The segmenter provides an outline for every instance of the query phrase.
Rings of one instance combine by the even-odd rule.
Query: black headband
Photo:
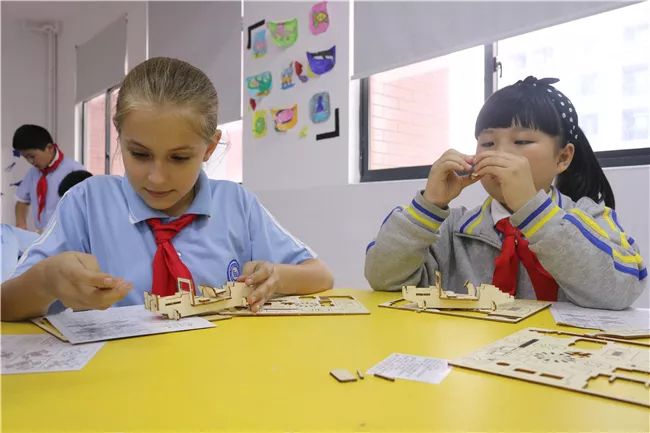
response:
[[[578,140],[578,116],[570,100],[552,85],[560,80],[556,78],[546,78],[538,79],[529,75],[526,79],[518,81],[515,85],[519,85],[533,89],[543,90],[547,98],[549,99],[560,115],[567,141]]]

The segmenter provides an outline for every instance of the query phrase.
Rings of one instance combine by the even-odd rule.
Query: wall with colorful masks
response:
[[[244,6],[244,48],[243,183],[253,189],[281,189],[346,183],[348,178],[348,162],[349,70],[349,2],[253,2],[245,1]]]

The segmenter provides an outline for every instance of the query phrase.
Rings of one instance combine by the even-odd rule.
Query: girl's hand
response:
[[[476,157],[475,171],[474,172],[479,178],[485,176],[493,176],[500,187],[505,203],[513,213],[518,210],[536,195],[537,191],[535,187],[529,162],[526,157],[521,156],[506,152],[492,151],[488,150],[479,153]]]
[[[273,263],[262,261],[252,261],[245,264],[243,270],[242,275],[238,277],[237,282],[243,282],[254,289],[252,293],[248,296],[247,300],[250,306],[251,311],[256,312],[277,292],[281,292],[281,287],[279,274]]]
[[[116,278],[101,271],[95,257],[91,255],[78,252],[66,252],[44,259],[44,270],[48,279],[51,283],[50,290],[51,295],[62,302],[65,306],[75,310],[98,309],[107,309],[115,303],[125,297],[132,288],[132,284],[120,278]]]
[[[456,172],[470,172],[474,161],[474,157],[469,155],[465,155],[455,150],[450,149],[443,154],[432,166],[428,178],[426,187],[423,195],[426,200],[443,209],[447,208],[450,201],[457,197],[464,188],[475,182],[478,178],[473,175],[461,176]]]

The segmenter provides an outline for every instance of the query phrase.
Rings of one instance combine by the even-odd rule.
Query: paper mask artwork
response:
[[[255,58],[259,58],[262,57],[266,54],[267,50],[266,29],[262,29],[253,35],[253,45],[252,49]]]
[[[295,61],[294,64],[296,74],[302,83],[304,83],[308,81],[309,80],[308,76],[303,72],[307,72],[305,71],[304,71],[302,63]]]
[[[310,68],[315,74],[320,75],[324,74],[332,70],[336,62],[336,46],[334,46],[327,50],[322,51],[313,53],[308,52],[306,53],[308,61]]]
[[[260,74],[246,78],[247,89],[251,97],[260,97],[265,96],[269,94],[272,86],[272,75],[270,71],[267,71]]]
[[[281,73],[281,88],[284,90],[292,88],[295,84],[293,81],[293,77],[294,65],[291,61],[288,67],[283,69]]]
[[[306,83],[310,78],[315,78],[316,76],[308,64],[303,65],[301,62],[293,61],[296,74],[302,83]]]
[[[289,130],[295,126],[297,122],[298,118],[298,107],[295,103],[292,108],[278,109],[271,109],[272,116],[274,120],[275,124],[275,130],[279,132],[285,132]]]
[[[254,110],[255,112],[256,106],[257,104],[255,99],[254,98],[250,98],[249,101],[250,106],[253,112]]]
[[[324,32],[328,29],[329,25],[329,15],[327,9],[327,2],[323,1],[314,5],[311,10],[310,14],[309,25],[310,30],[312,34],[317,35]]]
[[[298,21],[296,17],[295,19],[283,22],[267,22],[267,28],[269,29],[272,41],[278,46],[282,48],[287,48],[294,44],[298,37]]]
[[[328,120],[330,116],[330,98],[328,92],[321,92],[312,96],[310,100],[310,117],[313,123],[320,123]]]
[[[261,138],[265,136],[267,132],[267,128],[266,117],[267,110],[261,110],[254,113],[253,118],[253,134],[254,138]]]
[[[309,128],[308,126],[304,126],[299,132],[299,138],[305,138],[308,134]]]
[[[250,51],[252,44],[252,40],[251,36],[252,32],[261,27],[265,25],[265,20],[261,20],[249,26],[248,25],[247,44],[246,49]]]

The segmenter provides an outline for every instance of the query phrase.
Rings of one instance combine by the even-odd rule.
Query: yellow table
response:
[[[376,304],[395,298],[396,294],[337,289],[336,294],[353,294],[371,310],[372,315],[313,317],[243,317],[217,322],[217,328],[109,341],[82,371],[2,376],[2,432],[77,431],[384,431],[404,432],[419,431],[650,431],[650,411],[642,407],[455,367],[439,386],[407,381],[389,382],[372,376],[353,383],[337,383],[328,373],[332,368],[367,369],[393,352],[398,352],[451,359],[463,355],[525,327],[556,327],[548,309],[518,324],[510,324],[378,308]],[[2,323],[2,334],[36,333],[41,331],[33,325]]]

